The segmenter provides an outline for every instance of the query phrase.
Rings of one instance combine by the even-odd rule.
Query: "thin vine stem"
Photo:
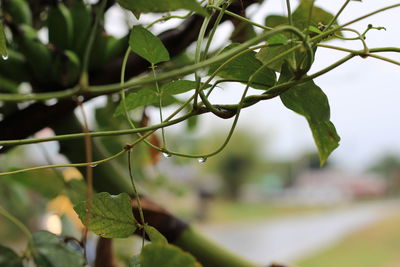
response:
[[[369,50],[363,35],[356,30],[355,29],[347,28],[342,28],[341,31],[347,31],[355,33],[358,37],[357,39],[356,37],[356,39],[361,41],[364,48],[364,52],[367,53],[368,53]]]
[[[286,0],[286,6],[288,18],[288,24],[291,26],[293,26],[293,20],[292,16],[291,7],[290,0]]]
[[[312,13],[314,9],[315,0],[312,0],[311,3],[308,14],[307,23],[306,25],[311,25]]]
[[[159,113],[160,123],[164,122],[163,121],[162,102],[162,89],[160,89],[158,82],[156,78],[157,78],[156,75],[155,66],[152,62],[151,67],[152,71],[155,82],[156,89],[159,96],[159,103],[158,101],[159,109]],[[161,127],[162,143],[162,147],[165,148],[166,146],[166,140],[164,127]]]
[[[131,182],[134,194],[135,194],[135,198],[137,202],[138,209],[141,222],[142,232],[142,250],[144,246],[145,236],[145,230],[144,232],[145,220],[144,215],[141,203],[140,196],[135,183],[132,170],[131,163],[131,148],[127,150],[128,157],[127,155],[128,161],[128,169],[129,175]]]
[[[144,127],[132,129],[105,131],[91,132],[87,134],[92,137],[110,136],[123,135],[137,133],[141,133],[153,130],[156,130],[162,127],[165,127],[176,124],[187,119],[196,113],[190,113],[192,114],[187,114],[174,120],[166,121],[162,123]],[[84,137],[84,133],[77,133],[73,134],[58,135],[51,137],[40,138],[28,139],[12,140],[8,140],[0,141],[0,146],[9,146],[29,144],[46,142],[53,141],[58,141],[75,139]]]
[[[124,109],[124,113],[125,117],[132,129],[136,129],[137,128],[131,119],[129,115],[128,109],[126,103],[126,97],[125,90],[121,90],[120,94],[121,96],[121,101]],[[121,74],[120,81],[121,85],[123,85],[125,81],[126,64],[131,51],[130,47],[128,47],[123,60],[121,70]],[[151,142],[146,139],[142,140],[150,147],[159,151],[163,150],[157,146],[153,145]],[[143,136],[139,133],[136,134],[140,137]]]
[[[205,48],[203,52],[203,56],[201,58],[203,61],[207,56],[208,52],[212,41],[214,37],[216,31],[221,21],[225,11],[228,6],[227,4],[224,4],[219,13],[217,18],[209,35],[208,34],[208,39]]]
[[[199,32],[196,44],[195,57],[194,63],[198,65],[201,61],[201,48],[205,35],[208,26],[212,16],[208,16],[204,18],[202,25]],[[194,102],[193,104],[196,108],[197,104],[197,96],[198,92],[201,82],[201,78],[198,74],[196,70],[195,73],[196,89],[195,93]]]
[[[267,30],[273,30],[273,28],[271,27],[265,26],[257,23],[245,17],[239,15],[230,11],[226,10],[224,10],[224,14],[225,14],[240,20],[243,22],[245,22],[262,29]],[[223,10],[222,8],[214,5],[210,5],[206,6],[220,11],[222,11]]]
[[[372,49],[368,51],[370,52],[360,51],[354,50],[341,47],[334,46],[323,44],[318,44],[319,47],[327,48],[341,51],[346,52],[353,53],[351,54],[359,55],[363,57],[371,57],[397,65],[400,65],[400,62],[386,57],[381,56],[371,53],[372,52],[394,52],[392,51],[379,51]]]
[[[48,165],[44,166],[40,166],[22,169],[6,172],[4,172],[0,173],[0,176],[12,175],[13,174],[28,172],[33,171],[46,169],[53,168],[74,167],[94,166],[97,165],[110,161],[120,156],[126,152],[125,150],[122,150],[117,153],[111,156],[101,160],[90,162],[79,163],[61,164]]]
[[[192,15],[193,13],[194,12],[189,12],[185,15],[181,16],[176,15],[172,15],[164,16],[158,19],[157,19],[146,26],[146,29],[149,29],[156,24],[160,22],[164,22],[174,18],[179,19],[185,19]]]
[[[351,0],[346,0],[344,4],[343,4],[339,10],[332,19],[326,27],[326,29],[329,29],[335,22],[344,10],[348,4],[349,4]]]

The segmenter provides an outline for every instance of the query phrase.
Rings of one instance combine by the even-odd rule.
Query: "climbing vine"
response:
[[[247,262],[216,247],[183,222],[173,234],[161,226],[169,220],[179,220],[171,214],[155,208],[136,186],[133,164],[135,149],[142,144],[148,146],[153,162],[157,162],[158,155],[191,158],[203,163],[224,150],[234,133],[243,109],[279,98],[284,106],[305,118],[311,130],[322,166],[339,144],[340,138],[331,119],[328,98],[314,80],[356,57],[375,58],[391,64],[400,65],[395,59],[382,56],[386,52],[400,53],[399,47],[369,47],[367,37],[370,30],[387,30],[380,25],[368,25],[362,33],[351,27],[354,23],[365,20],[376,14],[400,7],[400,4],[389,5],[342,24],[340,15],[350,5],[360,1],[345,0],[335,14],[329,13],[312,0],[301,0],[295,8],[293,1],[285,0],[286,15],[267,14],[263,25],[246,17],[246,7],[263,1],[197,0],[116,0],[101,0],[94,4],[79,0],[52,1],[20,0],[5,0],[1,3],[0,42],[0,116],[0,129],[9,129],[0,134],[0,152],[22,145],[58,141],[62,152],[72,162],[67,164],[53,164],[13,170],[1,170],[0,177],[50,168],[71,167],[86,167],[88,186],[85,200],[78,201],[74,209],[87,229],[103,238],[125,238],[136,233],[150,241],[131,261],[131,266],[253,266]],[[82,250],[74,250],[60,237],[44,231],[31,234],[12,214],[0,207],[0,214],[14,222],[28,237],[29,243],[24,254],[20,255],[8,248],[0,246],[0,263],[12,266],[21,266],[32,259],[38,266],[85,266],[86,233],[78,243]],[[233,119],[224,141],[212,151],[198,151],[196,155],[171,148],[166,132],[171,125],[186,123],[207,112],[221,119]],[[100,96],[107,96],[107,104],[103,111],[103,118],[97,117],[100,125],[114,125],[91,131],[86,120],[83,126],[56,125],[61,120],[69,121],[74,108],[79,105],[81,114],[86,117],[83,103]],[[137,19],[128,34],[119,39],[105,31],[105,12],[117,4]],[[221,83],[238,83],[244,87],[239,102],[227,104],[212,103],[211,96]],[[343,51],[348,54],[341,59],[327,63],[323,69],[309,73],[319,48]],[[229,21],[236,26],[230,42],[217,49],[213,48],[217,30],[223,21]],[[118,151],[107,151],[96,141],[98,137],[110,138],[126,136]],[[182,20],[182,26],[156,35],[154,29],[158,24],[170,20]],[[332,39],[340,39],[345,42],[360,41],[361,49],[355,50],[328,44]],[[125,155],[128,160],[128,170],[121,176],[111,165]],[[46,126],[54,128],[55,136],[40,138],[29,138],[33,133]],[[159,123],[149,124],[146,113],[147,106],[159,109]],[[157,18],[147,24],[143,18],[148,13],[156,14]],[[159,225],[152,223],[154,214],[162,215],[164,219]],[[195,43],[194,54],[184,53],[191,43]],[[167,117],[163,111],[167,105],[175,108]],[[35,122],[35,127],[20,121],[26,118]],[[84,147],[85,155],[72,151]],[[212,249],[203,248],[198,243],[209,245]],[[91,194],[92,178],[95,193]],[[176,96],[185,93],[186,99]],[[137,119],[138,110],[143,114]],[[20,90],[28,85],[29,90]],[[46,105],[50,100],[55,105]],[[65,259],[61,264],[58,257]]]

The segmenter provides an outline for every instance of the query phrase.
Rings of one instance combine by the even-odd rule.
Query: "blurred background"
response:
[[[400,69],[394,65],[371,59],[356,58],[315,81],[330,99],[332,121],[341,137],[341,144],[333,153],[325,166],[321,168],[311,133],[304,118],[284,108],[279,99],[265,101],[243,111],[238,128],[227,148],[217,156],[202,161],[173,157],[164,158],[141,145],[134,153],[135,174],[143,191],[186,220],[195,223],[207,236],[231,250],[262,265],[278,262],[303,267],[332,266],[393,267],[400,266],[400,148],[399,99]],[[45,229],[54,232],[79,237],[81,227],[71,205],[85,197],[85,185],[79,172],[72,167],[21,174],[0,178],[0,204],[34,230]],[[199,116],[199,119],[166,129],[168,144],[174,150],[196,153],[212,151],[223,143],[231,123],[230,119],[222,121],[209,115]],[[16,148],[0,157],[0,171],[32,166],[66,161],[58,152],[57,142]],[[369,47],[400,46],[400,29],[397,25],[399,10],[395,9],[367,19],[353,26],[362,32],[369,24],[386,27],[387,31],[370,31],[366,40]],[[92,123],[90,129],[101,130],[118,127],[128,127],[125,122],[113,119],[106,97],[84,104]],[[123,36],[136,21],[131,17],[127,19],[117,7],[107,12],[106,29],[115,36]],[[262,24],[266,14],[285,14],[284,0],[268,0],[261,6],[251,6],[247,13],[256,21]],[[0,216],[0,241],[23,251],[25,239],[12,224]],[[379,1],[352,2],[338,20],[343,23],[382,7]],[[212,101],[218,103],[231,103],[238,100],[244,87],[230,84],[216,91]],[[319,48],[312,73],[343,57],[343,53]],[[135,245],[136,239],[117,240],[115,245],[122,262],[134,253],[127,244]],[[213,49],[217,50],[228,40],[233,28],[231,24],[225,23],[219,28]],[[110,150],[119,149],[129,136],[118,138],[102,138],[103,145]],[[343,1],[320,0],[315,3],[333,13],[337,12]],[[361,42],[329,41],[333,45],[361,49]],[[151,123],[158,123],[158,110],[150,107],[146,111]],[[155,33],[177,25],[179,21],[173,21],[155,27]],[[51,130],[45,128],[35,136],[48,136],[53,134]],[[163,112],[168,115],[173,109],[168,107]],[[400,59],[399,55],[388,55],[396,60]],[[155,17],[143,17],[151,22]]]

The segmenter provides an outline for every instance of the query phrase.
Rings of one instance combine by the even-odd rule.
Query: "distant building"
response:
[[[324,169],[318,170],[313,169],[309,170],[306,170],[299,174],[294,180],[293,186],[285,191],[285,195],[288,200],[301,204],[319,205],[321,204],[330,205],[355,199],[368,198],[372,198],[384,196],[387,191],[388,187],[386,180],[376,175],[366,174],[353,174],[341,171],[329,169]]]

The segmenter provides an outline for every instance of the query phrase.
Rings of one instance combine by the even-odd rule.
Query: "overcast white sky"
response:
[[[327,93],[331,107],[331,119],[342,139],[339,147],[332,155],[331,160],[340,167],[359,170],[371,163],[378,157],[389,152],[394,153],[400,156],[400,126],[399,121],[400,107],[398,103],[400,98],[400,67],[372,59],[356,58],[315,81]],[[266,153],[271,157],[284,158],[294,158],[305,151],[315,151],[311,133],[304,118],[284,108],[279,99],[258,104],[248,109],[242,113],[240,127],[245,127],[253,130],[258,134],[266,137],[259,142],[264,145]],[[387,31],[371,31],[367,36],[367,43],[369,47],[395,46],[400,48],[400,29],[399,25],[400,7],[369,18],[352,26],[362,32],[368,24],[387,27]],[[382,7],[398,3],[398,1],[387,1],[366,0],[362,2],[352,1],[338,20],[343,23]],[[253,14],[256,21],[262,24],[266,13],[285,13],[284,0],[267,0],[261,7],[257,6],[250,8],[248,14]],[[310,73],[314,72],[345,56],[345,53],[320,48],[317,53],[317,59]],[[214,98],[218,103],[234,101],[240,94],[240,88],[229,84],[229,88],[216,92]],[[202,126],[205,130],[216,127],[227,130],[230,125],[230,121],[223,121],[204,116],[202,122]],[[317,0],[315,4],[335,14],[345,1]],[[348,42],[334,41],[329,44],[353,48],[362,49],[361,43],[357,41]],[[231,28],[227,23],[218,33],[216,42],[222,43],[224,38]],[[108,15],[113,17],[114,24],[109,30],[121,35],[121,27],[116,27],[117,21],[113,11]],[[400,61],[400,55],[392,54],[391,57]],[[169,26],[166,22],[158,31]],[[294,7],[299,2],[291,1]]]

